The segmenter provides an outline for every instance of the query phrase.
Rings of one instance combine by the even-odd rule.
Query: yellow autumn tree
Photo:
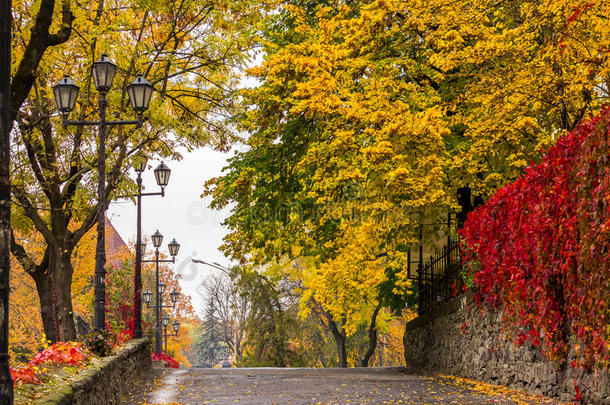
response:
[[[265,54],[264,62],[248,71],[259,83],[243,93],[246,112],[238,117],[243,129],[249,133],[247,151],[237,153],[223,176],[208,183],[214,207],[232,206],[232,216],[225,222],[231,230],[222,248],[237,260],[259,264],[307,258],[314,262],[300,273],[304,283],[303,306],[318,305],[338,325],[337,334],[350,334],[382,304],[401,302],[387,295],[405,296],[411,286],[406,274],[408,250],[417,241],[416,234],[423,221],[437,220],[457,206],[456,189],[468,185],[481,197],[520,174],[561,132],[574,127],[609,98],[609,2],[565,1],[465,2],[403,0],[331,1],[318,2],[284,1],[259,35]],[[389,280],[394,286],[380,295],[380,287]]]
[[[453,152],[452,167],[483,192],[487,193],[517,175],[564,131],[573,129],[589,114],[596,113],[610,98],[610,4],[606,2],[576,1],[537,1],[523,0],[500,3],[487,0],[478,0],[466,2],[420,1],[402,1],[402,27],[415,35],[414,39],[422,43],[422,59],[429,68],[431,80],[439,84],[451,79],[458,84],[443,105],[448,124],[460,138]]]
[[[25,363],[30,360],[32,355],[45,345],[45,340],[42,323],[39,315],[39,304],[36,292],[36,286],[31,278],[12,256],[11,261],[9,308],[9,352],[14,363]],[[25,245],[35,255],[41,255],[44,250],[44,243],[41,237],[34,234],[16,234],[15,238]]]
[[[144,114],[145,124],[139,128],[110,125],[107,132],[106,191],[108,201],[133,194],[136,186],[126,173],[134,163],[134,155],[141,153],[150,158],[180,160],[182,151],[208,145],[225,151],[234,137],[230,123],[221,118],[234,112],[234,92],[239,80],[239,68],[246,63],[251,40],[245,31],[260,13],[255,2],[217,0],[195,1],[156,1],[132,2],[91,0],[79,3],[47,0],[38,1],[18,0],[13,3],[12,81],[13,87],[11,114],[16,120],[11,152],[11,177],[13,230],[25,233],[35,230],[43,236],[48,250],[36,261],[19,242],[12,243],[12,253],[36,283],[45,333],[51,341],[75,339],[76,331],[72,319],[73,305],[70,290],[74,273],[70,259],[80,240],[96,224],[97,200],[96,160],[99,155],[96,126],[64,128],[53,97],[52,87],[66,73],[80,86],[78,101],[69,118],[80,120],[93,120],[98,114],[98,94],[92,81],[91,64],[106,52],[117,65],[113,88],[108,93],[108,120],[133,119],[137,116],[130,105],[126,87],[141,73],[155,88],[150,107]]]

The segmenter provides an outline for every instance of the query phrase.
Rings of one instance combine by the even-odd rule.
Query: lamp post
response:
[[[169,325],[170,321],[170,319],[168,315],[166,313],[163,317],[162,321],[164,330],[164,352],[168,353],[167,352],[167,326]]]
[[[163,318],[164,336],[164,350],[167,354],[167,343],[168,339],[167,328],[170,324],[170,319],[169,317],[166,313]],[[180,325],[180,321],[179,323],[176,319],[171,325],[174,331],[174,336],[178,336]]]
[[[174,239],[168,245],[168,249],[173,259],[159,259],[159,248],[162,244],[163,236],[158,230],[150,237],[155,248],[155,260],[141,260],[141,263],[155,263],[155,280],[156,302],[154,306],[155,310],[155,353],[160,353],[162,349],[161,322],[161,310],[164,308],[174,308],[178,297],[178,293],[174,290],[170,296],[173,302],[173,306],[163,306],[162,301],[162,295],[165,289],[165,285],[159,279],[159,263],[175,263],[175,257],[177,256],[180,246]],[[144,295],[144,300],[148,305],[151,301],[152,297],[152,293],[147,290]],[[176,302],[173,301],[175,296]]]
[[[123,120],[113,121],[106,120],[107,99],[106,94],[110,89],[118,67],[104,53],[92,66],[92,76],[95,87],[99,94],[98,103],[99,121],[72,121],[68,120],[68,115],[74,108],[79,92],[79,88],[66,74],[53,88],[54,97],[59,111],[62,115],[64,129],[70,125],[77,126],[98,126],[98,174],[97,195],[98,199],[97,216],[97,241],[95,261],[95,312],[94,329],[99,330],[105,329],[105,267],[106,258],[105,251],[105,212],[107,207],[106,194],[106,148],[105,150],[107,126],[134,125],[139,129],[143,123],[143,112],[148,109],[153,89],[152,85],[140,75],[128,86],[127,90],[132,107],[137,112],[137,120]]]
[[[216,262],[210,263],[202,260],[196,259],[192,259],[193,264],[194,263],[203,264],[214,268],[224,273],[228,276],[230,277],[230,270]]]
[[[10,90],[11,74],[11,39],[12,15],[11,0],[0,3],[0,65],[0,404],[12,405],[14,397],[13,384],[9,364],[9,309],[10,277],[11,205],[11,189],[10,168],[11,152],[10,148],[11,140],[10,134],[12,126],[9,116],[11,104]]]
[[[171,171],[163,162],[154,170],[155,178],[157,183],[161,188],[161,192],[145,193],[142,192],[142,174],[145,170],[147,165],[147,160],[144,156],[140,156],[134,166],[137,176],[138,193],[136,194],[137,200],[137,235],[136,246],[141,247],[136,250],[136,255],[134,277],[134,338],[141,338],[143,333],[142,328],[141,303],[141,291],[142,287],[141,270],[141,260],[144,253],[146,244],[142,242],[141,227],[141,200],[143,196],[164,196],[164,190],[168,183]]]

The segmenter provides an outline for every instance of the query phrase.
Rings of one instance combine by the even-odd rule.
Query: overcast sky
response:
[[[202,308],[202,298],[197,289],[202,278],[214,270],[201,265],[191,264],[191,258],[196,258],[211,262],[217,262],[225,266],[230,263],[218,249],[227,230],[220,223],[228,215],[228,211],[220,212],[208,209],[210,197],[200,198],[205,181],[221,174],[221,169],[227,164],[227,160],[234,152],[222,153],[209,148],[205,148],[188,153],[183,153],[183,161],[165,161],[172,171],[165,197],[155,196],[142,197],[142,233],[148,237],[158,229],[164,236],[163,245],[161,251],[167,253],[167,245],[174,237],[182,245],[173,270],[183,276],[182,285],[183,291],[191,295],[194,308],[198,314]],[[136,206],[130,201],[121,200],[110,204],[107,215],[123,239],[128,243],[136,240]],[[158,165],[158,161],[148,161],[151,168],[143,173],[143,184],[148,192],[159,191],[152,169]],[[146,248],[149,255],[154,251],[150,240]],[[143,286],[144,291],[147,287],[153,291],[153,286]],[[131,174],[135,179],[135,171]]]
[[[192,296],[192,303],[198,315],[203,306],[203,298],[197,291],[203,277],[217,270],[200,264],[193,264],[190,259],[195,258],[209,262],[216,262],[224,266],[231,264],[218,249],[227,231],[220,223],[230,214],[228,210],[221,212],[209,209],[210,197],[201,198],[204,183],[211,178],[220,175],[227,164],[227,159],[235,154],[235,150],[225,153],[208,147],[190,152],[182,151],[183,161],[165,161],[172,171],[166,191],[165,197],[156,196],[142,197],[142,235],[150,237],[158,228],[164,236],[162,251],[167,253],[167,244],[174,238],[182,245],[173,270],[182,275],[182,290]],[[130,201],[120,200],[110,204],[107,215],[126,243],[136,241],[136,205]],[[143,173],[143,185],[148,193],[159,191],[154,178],[153,169],[161,162],[157,161],[148,161],[150,168]],[[260,85],[257,78],[243,76],[239,88],[252,88]],[[262,53],[254,53],[249,66],[259,65],[263,60]],[[149,240],[147,250],[149,255],[155,250]],[[234,149],[243,149],[245,145],[235,145]],[[153,286],[143,286],[144,291],[147,287],[153,292]],[[136,174],[132,171],[132,175],[135,180]]]

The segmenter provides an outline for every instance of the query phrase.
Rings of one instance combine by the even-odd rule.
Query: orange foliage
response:
[[[46,344],[40,313],[40,305],[34,281],[11,255],[10,336],[10,351],[12,364],[25,364],[38,352],[46,348]],[[117,336],[117,342],[123,342],[129,338],[130,323],[133,318],[133,249],[126,245],[110,224],[106,229],[107,253],[107,325]],[[75,249],[72,260],[73,269],[72,294],[74,315],[91,326],[93,319],[93,278],[95,263],[96,238],[95,229],[91,229],[81,240]],[[181,323],[179,336],[168,338],[168,350],[182,365],[189,365],[185,354],[191,345],[190,330],[197,321],[189,296],[181,294],[175,309],[169,310],[172,321],[177,320]],[[40,234],[34,232],[26,235],[15,235],[19,242],[23,244],[37,261],[41,261],[46,244]],[[167,286],[166,294],[175,289],[180,292],[180,276],[172,272],[168,266],[160,266],[161,279]],[[146,264],[143,268],[143,289],[153,289],[154,275],[154,265]],[[143,325],[146,333],[153,335],[154,311],[143,306]],[[17,374],[21,373],[26,380],[27,372],[20,369]],[[174,333],[170,326],[167,333]],[[167,298],[165,305],[170,304]]]

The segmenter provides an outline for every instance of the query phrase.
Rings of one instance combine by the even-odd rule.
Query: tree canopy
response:
[[[104,51],[116,62],[119,69],[108,97],[110,119],[130,118],[126,87],[139,72],[152,83],[156,90],[143,127],[139,130],[111,125],[107,139],[107,183],[105,192],[109,200],[133,196],[135,184],[126,175],[138,153],[154,158],[180,159],[180,151],[210,145],[222,150],[227,148],[232,138],[229,121],[223,119],[234,112],[233,92],[238,82],[239,68],[247,61],[250,39],[243,32],[258,14],[252,3],[212,1],[202,2],[186,1],[120,2],[94,1],[74,7],[67,0],[56,6],[53,1],[15,3],[13,9],[15,23],[13,45],[15,82],[13,100],[16,104],[21,94],[23,102],[14,105],[16,122],[12,148],[13,229],[27,232],[34,229],[42,235],[47,246],[45,254],[40,258],[34,257],[15,239],[11,250],[28,274],[34,277],[39,292],[46,334],[52,340],[74,338],[70,289],[72,274],[70,259],[73,249],[97,220],[96,183],[97,127],[61,127],[50,87],[64,74],[69,74],[81,86],[79,101],[71,117],[78,119],[95,119],[97,108],[96,91],[92,84],[90,66]],[[31,64],[31,48],[37,46],[37,64]],[[27,77],[31,87],[20,89]],[[61,42],[49,29],[63,35]],[[47,33],[39,39],[38,33],[41,29]],[[49,23],[41,28],[42,18]]]
[[[456,189],[468,185],[483,197],[515,177],[565,130],[572,129],[609,99],[609,4],[602,2],[540,1],[494,2],[487,0],[460,2],[401,0],[370,0],[362,1],[283,1],[258,34],[265,59],[249,71],[259,84],[242,92],[245,111],[236,118],[247,135],[247,150],[235,155],[223,175],[207,184],[215,208],[231,206],[232,214],[225,223],[231,231],[222,247],[233,259],[259,264],[306,259],[313,262],[297,275],[304,281],[303,303],[313,300],[350,334],[371,317],[380,301],[379,288],[392,274],[391,294],[408,294],[410,283],[406,276],[408,248],[417,242],[416,233],[424,221],[438,219],[457,206]]]

